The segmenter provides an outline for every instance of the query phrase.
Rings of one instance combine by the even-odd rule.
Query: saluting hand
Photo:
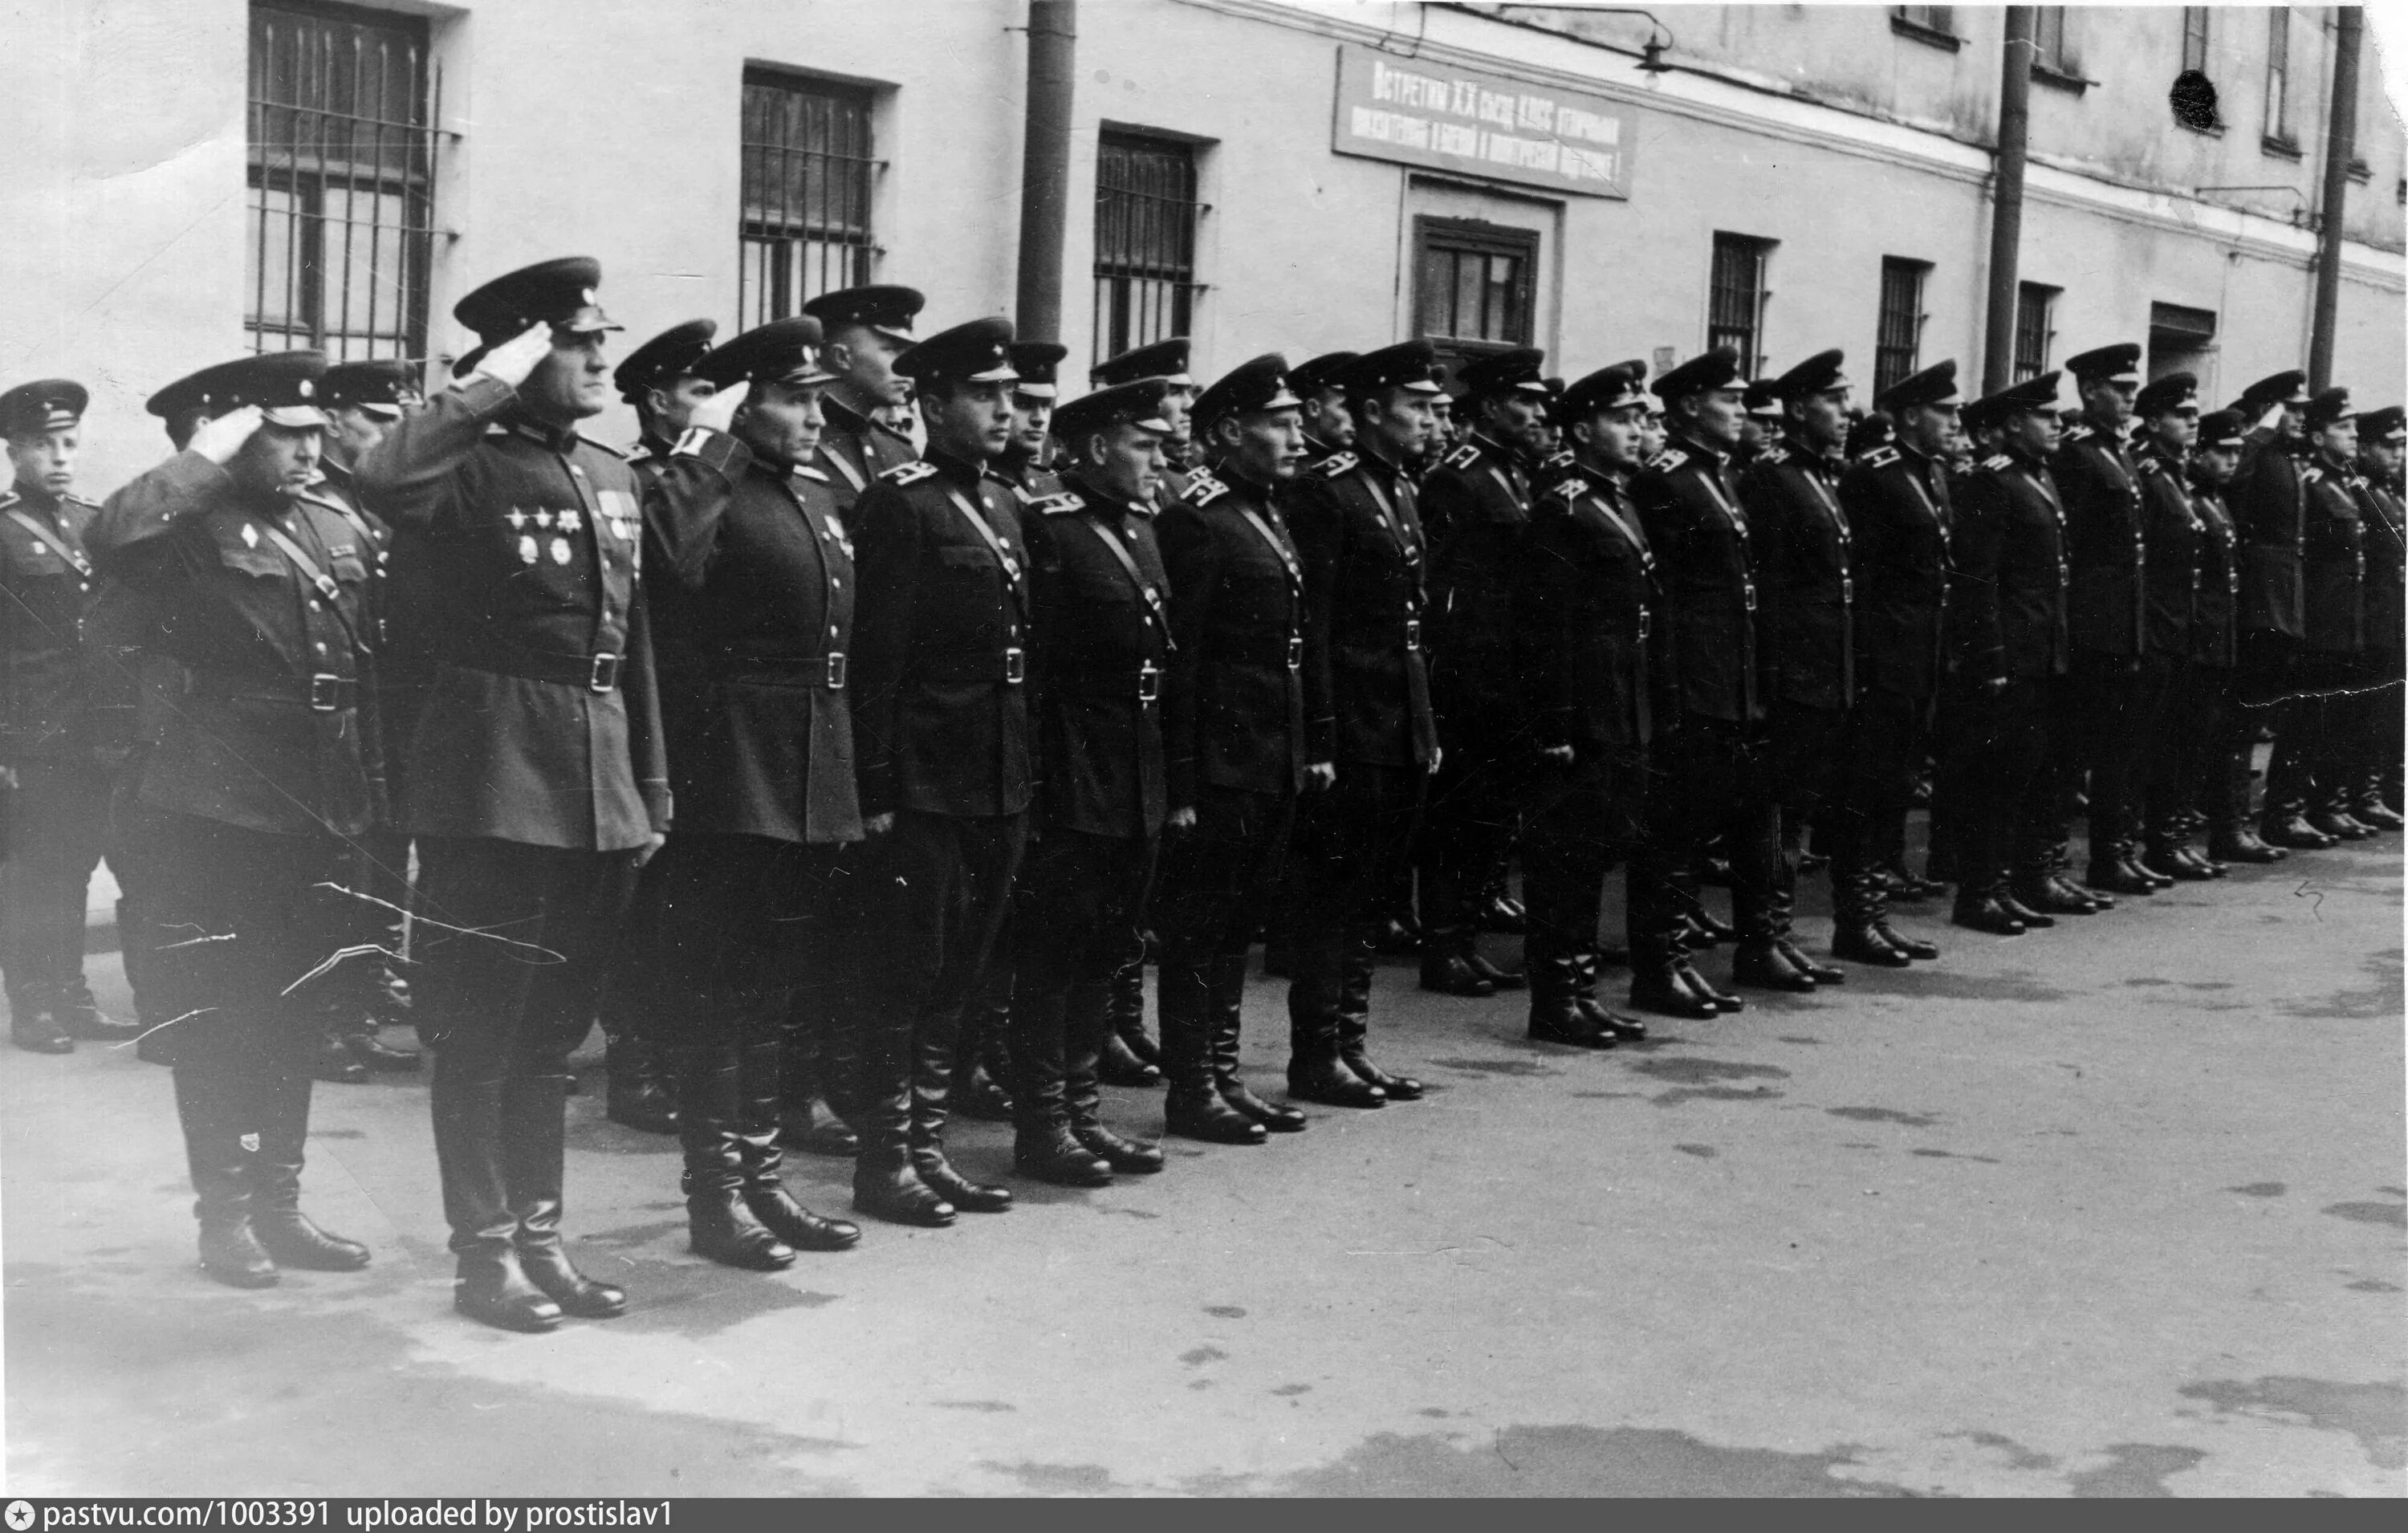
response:
[[[689,425],[726,434],[731,430],[733,419],[749,394],[749,381],[738,381],[696,405],[690,413]]]
[[[892,811],[867,817],[863,822],[864,834],[868,837],[878,837],[888,833],[894,828],[895,815]]]
[[[1304,790],[1310,792],[1328,791],[1336,780],[1335,763],[1325,761],[1308,764],[1304,769]]]
[[[552,349],[552,328],[549,324],[538,322],[518,336],[490,349],[475,369],[476,374],[494,378],[514,388],[523,383]]]
[[[1539,754],[1555,765],[1569,766],[1574,764],[1576,754],[1572,746],[1566,745],[1541,748]]]
[[[257,431],[264,421],[264,412],[259,406],[244,406],[203,423],[194,432],[189,443],[191,449],[221,466],[230,461]]]
[[[1198,821],[1196,807],[1191,805],[1170,809],[1167,822],[1167,828],[1175,831],[1185,831],[1193,829]]]

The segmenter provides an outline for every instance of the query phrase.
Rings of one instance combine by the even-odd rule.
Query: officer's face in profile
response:
[[[1795,423],[1802,439],[1810,446],[1827,451],[1843,447],[1850,425],[1848,410],[1851,391],[1844,386],[1817,393],[1784,406],[1788,418]]]
[[[2085,387],[2083,396],[2086,412],[2095,423],[2110,426],[2118,425],[2131,418],[2138,386],[2132,382],[2101,380]]]
[[[1957,407],[1952,404],[1940,406],[1914,406],[1904,408],[1898,417],[1897,429],[1900,438],[1912,449],[1927,457],[1938,457],[1949,451],[1957,436]]]
[[[1571,427],[1576,449],[1591,466],[1623,470],[1636,469],[1643,460],[1646,414],[1642,405],[1636,404],[1596,411]]]
[[[1160,418],[1173,428],[1168,441],[1171,447],[1183,451],[1191,445],[1193,437],[1192,408],[1199,391],[1184,385],[1168,388],[1165,393],[1160,409]]]
[[[1664,451],[1668,441],[1668,434],[1663,415],[1658,411],[1650,409],[1644,417],[1641,429],[1641,452],[1644,456],[1652,458]]]
[[[2036,410],[2018,410],[2009,416],[2003,425],[2002,435],[2008,443],[2033,456],[2045,457],[2056,451],[2060,437],[2060,425],[2054,409]]]
[[[1352,446],[1355,438],[1355,424],[1346,407],[1346,397],[1342,390],[1325,388],[1315,393],[1303,406],[1302,419],[1306,428],[1326,444],[1341,450]]]
[[[1438,437],[1440,427],[1433,397],[1397,387],[1383,389],[1359,411],[1358,430],[1366,428],[1379,438],[1388,456],[1398,461],[1409,461]]]
[[[263,423],[226,466],[229,475],[239,487],[255,494],[290,496],[305,489],[318,478],[322,450],[322,434],[318,427],[289,427]]]
[[[2146,423],[2156,441],[2166,451],[2178,452],[2190,447],[2197,435],[2198,411],[2195,407],[2182,407],[2160,412]]]
[[[2320,428],[2315,434],[2315,446],[2335,464],[2345,463],[2357,453],[2357,425],[2353,418],[2334,422]]]
[[[329,433],[332,454],[344,464],[355,465],[383,439],[393,423],[355,406],[338,406],[329,413],[331,423]]]
[[[1054,400],[1015,393],[1012,403],[1012,422],[1010,445],[1011,450],[1034,459],[1041,457],[1052,423]]]
[[[1684,428],[1705,445],[1727,451],[1740,443],[1745,417],[1743,409],[1743,392],[1736,387],[1690,394],[1675,404],[1675,411],[1684,417]]]
[[[2364,450],[2369,461],[2379,470],[2387,475],[2398,475],[2403,461],[2403,445],[2386,441],[2368,443]]]
[[[755,383],[731,425],[732,432],[756,453],[775,463],[789,466],[808,460],[818,446],[824,420],[822,409],[823,384],[766,380]]]
[[[79,428],[70,426],[43,432],[29,432],[9,437],[7,450],[14,470],[15,482],[23,490],[39,492],[53,499],[73,488],[75,461],[80,447]]]
[[[1012,423],[1011,386],[1008,380],[986,383],[948,382],[929,385],[922,394],[920,411],[931,445],[967,461],[982,463],[1001,453],[1010,440]]]
[[[609,403],[609,388],[603,331],[580,333],[554,329],[552,350],[517,391],[520,402],[534,418],[555,424],[566,424],[601,412]]]
[[[1213,424],[1214,437],[1221,449],[1225,466],[1254,483],[1265,485],[1294,479],[1305,452],[1301,411],[1297,408],[1282,408],[1225,417]]]
[[[1524,394],[1513,394],[1493,396],[1483,403],[1483,416],[1488,430],[1500,443],[1532,453],[1543,451],[1546,423],[1543,405]]]
[[[824,347],[825,365],[839,377],[846,388],[859,402],[870,407],[901,405],[910,398],[910,380],[894,372],[894,362],[906,348],[905,344],[867,324],[854,322],[840,327]]]
[[[673,440],[690,426],[695,407],[710,398],[717,391],[717,385],[709,380],[690,376],[681,376],[665,387],[655,386],[647,390],[647,406],[662,436]]]
[[[2221,487],[2230,482],[2237,473],[2240,450],[2227,447],[2208,447],[2200,450],[2194,460],[2201,478],[2214,486]]]
[[[1092,433],[1082,450],[1089,473],[1100,488],[1127,501],[1144,501],[1154,496],[1165,464],[1165,434],[1130,423],[1121,423],[1104,432]]]

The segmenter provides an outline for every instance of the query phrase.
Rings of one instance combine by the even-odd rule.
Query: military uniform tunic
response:
[[[1430,700],[1423,629],[1426,619],[1426,548],[1412,482],[1402,471],[1376,455],[1341,452],[1324,460],[1298,481],[1289,500],[1290,526],[1305,573],[1304,680],[1310,759],[1411,769],[1427,766],[1439,743]]]
[[[1856,675],[1860,690],[1921,701],[1931,699],[1938,688],[1948,594],[1951,505],[1944,466],[1900,444],[1880,447],[1856,461],[1842,478],[1839,491],[1855,543]]]
[[[2335,466],[2318,457],[2302,467],[2302,536],[2303,646],[2312,655],[2357,655],[2365,644],[2365,587],[2368,566],[2366,529],[2359,516],[2355,468]]]
[[[2067,620],[2073,647],[2131,660],[2147,652],[2146,580],[2149,552],[2139,480],[2128,445],[2086,423],[2068,427],[2050,470],[2063,507],[2071,574]]]
[[[2241,542],[2242,603],[2239,621],[2243,632],[2263,632],[2296,640],[2303,636],[2304,496],[2298,444],[2263,428],[2250,434],[2237,475],[2224,494]]]
[[[813,466],[825,474],[840,513],[848,513],[879,478],[917,459],[919,455],[909,436],[860,413],[831,393],[823,395],[822,408],[826,422]]]
[[[1756,552],[1723,453],[1677,437],[1635,480],[1631,488],[1650,546],[1656,552],[1663,593],[1663,635],[1657,645],[1658,663],[1669,667],[1670,705],[1680,711],[1745,726],[1763,719],[1757,623]]]
[[[1838,497],[1839,465],[1793,439],[1769,445],[1758,456],[1740,489],[1757,544],[1767,670],[1773,699],[1819,709],[1844,709],[1854,702],[1858,680],[1855,631],[1856,591],[1853,530]]]

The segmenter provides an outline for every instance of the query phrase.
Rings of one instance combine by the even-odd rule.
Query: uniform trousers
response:
[[[1634,855],[1630,879],[1633,910],[1630,925],[1634,967],[1647,967],[1684,954],[1685,914],[1696,899],[1698,867],[1703,845],[1719,834],[1730,866],[1734,920],[1742,942],[1771,940],[1781,883],[1780,811],[1766,734],[1760,726],[1688,713],[1655,739],[1650,766],[1647,834]]]
[[[2295,806],[2304,810],[2338,807],[2337,797],[2346,794],[2365,726],[2357,701],[2362,675],[2361,656],[2357,652],[2301,649],[2294,654],[2288,673],[2287,697],[2275,711],[2276,742],[2266,771],[2267,812]]]
[[[2175,656],[2157,654],[2127,657],[2078,648],[2059,691],[2063,703],[2050,741],[2055,787],[2060,803],[2069,806],[2087,772],[2088,828],[2093,853],[2131,841],[2140,828],[2137,814],[2177,670]]]
[[[108,831],[109,778],[88,754],[76,758],[32,758],[17,763],[18,786],[0,794],[0,810],[7,819],[0,838],[0,971],[11,1007],[71,1005],[90,1000],[83,975],[85,912],[91,876],[101,862]]]
[[[1952,847],[1961,898],[1993,893],[2005,886],[2012,870],[2037,871],[2062,836],[2062,809],[2046,766],[2049,730],[2060,678],[2013,678],[1998,693],[1968,694],[1950,700],[1953,737],[1948,743],[1948,774],[1954,785]]]
[[[1529,921],[1528,942],[1534,966],[1555,956],[1593,961],[1598,948],[1605,880],[1610,870],[1636,844],[1644,824],[1646,780],[1642,752],[1633,749],[1583,748],[1570,766],[1542,766],[1534,777],[1524,857],[1524,896]]]
[[[638,853],[541,847],[494,838],[421,836],[415,952],[423,989],[413,1012],[421,1038],[436,1051],[429,1095],[452,1251],[462,1255],[557,1246],[562,1211],[565,1102],[569,1082],[568,1058],[593,1025],[604,981],[618,953],[637,876]]]
[[[1197,789],[1195,825],[1165,834],[1148,919],[1158,939],[1157,1002],[1166,1067],[1176,1091],[1199,1086],[1208,1036],[1234,1060],[1243,997],[1246,953],[1280,883],[1293,828],[1297,796],[1202,784]]]
[[[1283,908],[1293,937],[1293,975],[1288,998],[1292,1035],[1320,1037],[1345,1026],[1350,1032],[1367,1025],[1374,903],[1405,861],[1419,822],[1427,776],[1422,768],[1340,761],[1332,785],[1299,799],[1290,853],[1285,864]]]
[[[1445,695],[1468,692],[1487,677],[1447,676],[1442,666],[1432,685],[1441,693],[1439,731],[1448,743],[1439,771],[1431,775],[1416,855],[1424,941],[1468,953],[1484,893],[1504,873],[1521,827],[1526,802],[1533,787],[1530,766],[1534,742],[1512,713],[1462,695],[1446,705]],[[1496,678],[1510,674],[1501,663],[1492,668]]]
[[[1095,1121],[1098,1092],[1097,1065],[1109,1029],[1112,982],[1127,961],[1154,876],[1157,846],[1154,838],[1115,838],[1054,828],[1030,845],[1018,873],[1013,900],[1015,937],[1010,1032],[1016,1118],[1024,1132]]]
[[[780,1045],[790,998],[806,1009],[820,1006],[835,988],[844,950],[837,929],[836,890],[844,849],[738,834],[679,833],[646,865],[638,881],[630,925],[628,996],[635,1003],[644,1041],[663,1050]]]
[[[2157,742],[2148,763],[2145,825],[2152,841],[2181,840],[2188,836],[2193,815],[2205,815],[2212,823],[2229,826],[2232,786],[2227,746],[2234,681],[2232,666],[2209,666],[2195,660],[2172,661],[2173,674]],[[2245,756],[2241,789],[2246,792]]]
[[[1903,860],[1907,822],[1914,796],[1914,778],[1928,749],[1930,700],[1891,691],[1869,690],[1856,695],[1840,747],[1817,843],[1828,834],[1835,890],[1846,892],[1856,880]]]
[[[1806,826],[1818,819],[1837,780],[1840,751],[1848,732],[1849,708],[1823,708],[1780,698],[1772,703],[1767,719],[1767,743],[1770,776],[1768,785],[1778,806],[1774,895],[1776,932],[1787,937],[1794,909],[1799,851]]]

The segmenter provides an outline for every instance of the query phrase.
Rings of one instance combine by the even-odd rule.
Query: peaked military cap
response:
[[[233,364],[218,364],[196,370],[157,390],[145,402],[145,408],[150,414],[171,422],[189,412],[205,408],[217,380]]]
[[[1017,341],[1008,348],[1009,362],[1019,376],[1014,393],[1036,398],[1051,400],[1057,396],[1057,367],[1068,355],[1068,347],[1050,341]]]
[[[328,366],[320,383],[320,403],[323,408],[354,408],[380,416],[397,418],[407,405],[419,401],[421,394],[414,364],[402,359],[377,359],[347,362]]]
[[[2292,369],[2271,375],[2253,383],[2243,392],[2234,408],[2246,414],[2261,414],[2276,402],[2303,407],[2308,403],[2307,376],[2303,370]]]
[[[846,324],[863,324],[907,343],[914,340],[913,322],[926,302],[923,293],[901,285],[873,283],[822,294],[803,304],[802,312],[820,321],[829,332]]]
[[[1952,357],[1909,376],[1875,396],[1874,403],[1876,409],[1893,416],[1908,408],[1929,408],[1957,403],[1956,363]]]
[[[648,389],[694,374],[696,364],[710,351],[717,330],[716,321],[697,318],[674,326],[638,346],[613,372],[613,381],[624,400],[635,401]]]
[[[2151,381],[2141,390],[2135,400],[2135,413],[2143,418],[2153,418],[2180,410],[2186,407],[2196,408],[2197,378],[2193,373],[2179,371],[2166,374]]]
[[[67,428],[78,424],[89,405],[89,393],[82,385],[65,379],[32,380],[16,386],[0,394],[0,436],[15,437]]]
[[[2057,410],[2060,372],[2050,371],[1976,400],[1965,412],[1969,426],[2000,424],[2013,414],[2049,412]]]
[[[1727,345],[1715,347],[1664,373],[1653,385],[1653,393],[1667,401],[1697,394],[1730,388],[1740,377],[1740,359],[1736,350]]]
[[[1750,415],[1775,421],[1783,419],[1782,404],[1775,391],[1774,380],[1765,379],[1747,383],[1742,394],[1742,408]]]
[[[944,380],[973,383],[1010,381],[1018,378],[1009,358],[1014,332],[1010,319],[991,315],[947,329],[905,351],[895,362],[895,371],[916,381]]]
[[[2408,441],[2408,411],[2403,411],[2403,407],[2394,405],[2362,414],[2358,419],[2360,442],[2396,442]]]
[[[1627,363],[1598,369],[1568,386],[1557,406],[1557,418],[1567,424],[1609,410],[1644,405],[1645,399],[1640,381],[1645,365]]]
[[[1398,387],[1424,395],[1435,395],[1444,392],[1437,380],[1437,358],[1434,345],[1426,337],[1402,342],[1358,355],[1331,380],[1356,402],[1385,388]]]
[[[1299,394],[1308,397],[1325,391],[1343,391],[1337,376],[1359,357],[1360,353],[1349,351],[1337,351],[1316,356],[1296,366],[1287,374],[1289,385]]]
[[[2303,423],[2308,430],[2316,430],[2347,420],[2355,420],[2357,413],[2351,404],[2349,391],[2344,387],[2334,386],[2315,394],[2306,407]]]
[[[2244,447],[2250,422],[2240,410],[2225,409],[2205,414],[2199,423],[2196,444],[2200,449],[2229,449],[2237,451]]]
[[[833,376],[823,365],[824,329],[820,321],[805,314],[770,322],[732,337],[683,369],[724,389],[740,382],[776,381],[805,384],[825,382]]]
[[[1151,377],[1097,390],[1057,407],[1052,429],[1054,435],[1072,444],[1094,433],[1127,423],[1152,432],[1169,433],[1175,428],[1161,415],[1164,399],[1174,384],[1164,377]]]
[[[1543,398],[1548,392],[1541,373],[1545,352],[1535,348],[1514,348],[1469,360],[1455,374],[1467,396],[1477,398],[1518,393],[1533,398]]]
[[[206,379],[191,404],[214,419],[248,406],[260,407],[268,424],[295,429],[323,427],[327,422],[319,406],[327,363],[322,351],[307,350],[260,353],[206,369]]]
[[[1280,352],[1260,355],[1239,365],[1205,390],[1193,408],[1199,421],[1212,421],[1227,415],[1261,412],[1300,407],[1301,400],[1294,390],[1293,377]]]
[[[2138,344],[2127,342],[2095,349],[2067,359],[2063,368],[2084,385],[2100,381],[2128,382],[2136,384],[2140,381],[2139,365],[2143,348]]]
[[[597,259],[575,255],[538,263],[498,277],[463,297],[453,308],[454,318],[488,344],[513,338],[533,323],[543,322],[575,333],[621,330],[598,306],[596,293],[603,275]]]
[[[1876,409],[1852,423],[1843,447],[1843,456],[1854,459],[1893,441],[1896,434],[1892,417]]]
[[[1191,387],[1194,381],[1189,373],[1191,344],[1187,337],[1168,338],[1125,351],[1096,365],[1091,371],[1091,383],[1098,387],[1115,385],[1150,378],[1166,378],[1176,387]]]
[[[1815,353],[1773,380],[1770,386],[1773,394],[1784,401],[1799,400],[1848,386],[1850,382],[1843,374],[1844,352],[1837,348]]]

